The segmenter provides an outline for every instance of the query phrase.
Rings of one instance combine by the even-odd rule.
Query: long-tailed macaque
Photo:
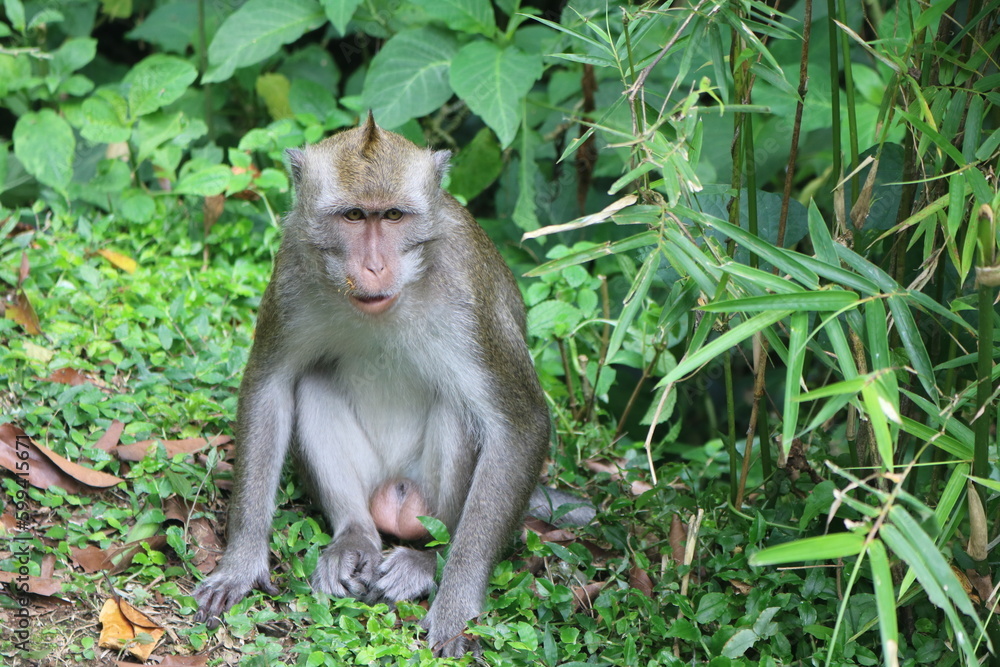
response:
[[[415,517],[424,513],[439,518],[451,529],[451,546],[438,591],[423,622],[435,654],[456,657],[476,647],[462,631],[481,611],[491,570],[521,518],[538,479],[550,428],[546,404],[525,341],[525,311],[515,280],[482,228],[440,185],[451,153],[420,148],[397,134],[379,128],[370,115],[365,125],[288,154],[296,196],[293,210],[287,215],[272,277],[260,305],[256,335],[240,389],[236,430],[237,452],[228,526],[229,545],[218,567],[195,591],[199,620],[216,618],[256,587],[274,594],[268,548],[280,469],[291,447],[334,534],[312,577],[313,587],[331,595],[390,602],[428,595],[435,587],[436,552],[396,547],[383,556],[380,529],[409,539],[422,530]]]

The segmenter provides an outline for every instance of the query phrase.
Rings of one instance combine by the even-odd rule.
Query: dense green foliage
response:
[[[206,653],[214,665],[424,664],[433,661],[411,620],[425,613],[415,604],[392,610],[314,595],[306,580],[328,538],[291,475],[282,481],[272,544],[282,596],[252,595],[233,609],[217,632],[190,623],[201,538],[194,522],[221,518],[227,476],[217,448],[170,456],[164,447],[131,464],[96,442],[119,419],[123,444],[231,433],[237,386],[290,194],[282,152],[354,124],[367,109],[388,129],[455,152],[447,187],[474,212],[522,280],[532,352],[553,412],[555,443],[546,473],[551,483],[581,490],[601,506],[597,524],[568,534],[527,532],[524,547],[495,570],[488,613],[474,623],[489,665],[974,664],[1000,645],[990,596],[997,495],[998,349],[997,158],[1000,153],[1000,3],[982,0],[777,2],[726,0],[640,5],[592,0],[522,6],[518,0],[252,0],[232,4],[207,0],[4,0],[0,23],[0,330],[0,416],[61,456],[125,479],[112,490],[47,488],[22,489],[13,475],[4,476],[3,517],[16,516],[30,559],[0,552],[0,569],[62,582],[63,607],[33,596],[30,646],[0,636],[2,660],[95,664],[115,654],[96,645],[96,613],[111,587],[170,628],[157,654]],[[139,542],[139,552],[110,575],[83,572],[75,549]],[[0,593],[0,622],[14,628],[19,596]]]

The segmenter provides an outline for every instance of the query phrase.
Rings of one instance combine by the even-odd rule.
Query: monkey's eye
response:
[[[403,217],[403,213],[399,209],[391,208],[386,211],[384,215],[385,219],[392,221],[399,221]]]
[[[350,221],[359,221],[365,218],[365,213],[359,208],[352,208],[344,213],[344,218]]]

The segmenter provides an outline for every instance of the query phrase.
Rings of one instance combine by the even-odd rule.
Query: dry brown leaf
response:
[[[745,595],[749,594],[753,587],[747,583],[732,579],[727,580],[739,594]]]
[[[992,577],[989,573],[981,574],[972,569],[967,569],[965,574],[970,585],[976,593],[969,593],[970,597],[974,603],[978,603],[984,600],[989,604],[989,600],[993,591]],[[963,580],[963,588],[965,583]]]
[[[106,259],[118,268],[130,274],[134,273],[137,267],[137,262],[133,259],[125,255],[115,251],[104,248],[97,250],[98,254]]]
[[[26,280],[30,273],[30,264],[27,251],[23,251],[19,268],[19,273],[18,286],[20,287]]]
[[[604,582],[593,582],[582,587],[576,586],[572,589],[574,600],[574,606],[575,610],[588,610],[592,608],[593,601],[599,594],[604,585]]]
[[[111,569],[113,564],[110,556],[108,552],[96,546],[91,545],[83,548],[70,547],[70,557],[73,562],[87,573],[92,573]]]
[[[40,378],[45,381],[75,386],[81,385],[91,381],[88,377],[76,369],[65,367],[53,371],[47,378]]]
[[[122,445],[114,448],[114,452],[120,459],[130,461],[139,461],[155,450],[156,443],[162,442],[169,458],[179,453],[192,453],[209,446],[217,446],[228,443],[233,438],[225,435],[214,436],[211,441],[199,437],[176,440],[146,440],[127,445]]]
[[[97,448],[110,453],[119,443],[121,435],[124,429],[124,423],[114,419],[105,433],[94,445]]]
[[[649,575],[645,570],[634,565],[629,572],[629,583],[631,587],[637,590],[647,597],[652,597],[653,584]]]
[[[137,658],[146,661],[165,631],[162,627],[124,600],[106,599],[99,616],[102,627],[99,642],[99,647],[117,650],[124,649]],[[141,643],[136,636],[143,633],[150,635],[153,640],[149,643]]]
[[[61,594],[63,579],[55,578],[38,577],[30,575],[22,575],[12,572],[0,571],[0,583],[14,583],[17,587],[18,591],[25,591],[37,595],[48,597],[56,596]]]
[[[967,502],[969,522],[969,537],[966,550],[970,558],[976,561],[984,561],[988,555],[988,522],[978,489],[970,479],[967,483]]]
[[[687,529],[676,513],[672,515],[668,539],[671,549],[671,557],[678,566],[684,565],[684,556],[687,538]]]
[[[209,231],[224,211],[225,197],[223,194],[219,194],[205,197],[203,208],[203,223],[205,231]]]
[[[40,326],[40,322],[26,294],[22,288],[18,288],[15,292],[14,303],[6,304],[5,313],[5,317],[12,320],[21,326],[28,335],[40,335],[42,332]]]
[[[0,517],[0,524],[6,532],[11,533],[15,531],[17,524],[16,518],[11,513],[3,513]]]
[[[47,489],[52,486],[58,486],[70,493],[79,493],[87,487],[104,488],[113,486],[124,481],[110,474],[84,467],[56,454],[43,445],[35,442],[21,429],[11,423],[0,425],[0,466],[8,469],[37,488]]]

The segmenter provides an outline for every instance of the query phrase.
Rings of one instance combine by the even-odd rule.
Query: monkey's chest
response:
[[[367,442],[358,444],[372,449],[388,470],[400,474],[411,471],[423,455],[428,424],[434,404],[435,391],[415,370],[404,363],[387,363],[359,360],[359,362],[339,364],[337,382],[340,386],[353,419]]]

